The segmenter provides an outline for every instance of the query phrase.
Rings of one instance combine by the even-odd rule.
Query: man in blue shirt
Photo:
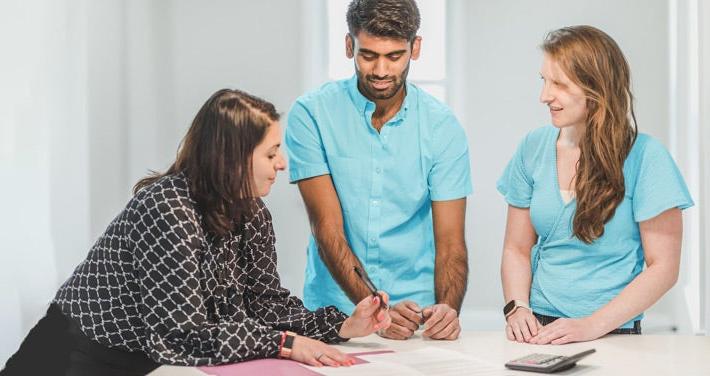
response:
[[[419,58],[422,38],[416,35],[420,22],[419,12],[413,0],[353,0],[347,12],[349,33],[345,37],[346,57],[354,58],[356,74],[350,79],[328,83],[298,99],[289,113],[286,140],[290,161],[290,180],[297,183],[307,208],[312,231],[308,247],[304,300],[308,308],[335,305],[344,312],[351,312],[355,303],[371,292],[352,270],[355,265],[364,268],[376,286],[390,294],[392,325],[379,335],[395,339],[408,339],[423,323],[425,336],[435,339],[456,339],[460,331],[458,315],[467,285],[467,251],[464,236],[466,196],[472,192],[467,142],[463,129],[446,106],[406,80],[410,61]]]

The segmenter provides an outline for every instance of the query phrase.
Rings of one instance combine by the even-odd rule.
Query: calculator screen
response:
[[[564,360],[565,356],[546,354],[539,354],[531,354],[522,358],[516,359],[508,363],[512,364],[535,367],[547,367],[560,362],[560,361]]]

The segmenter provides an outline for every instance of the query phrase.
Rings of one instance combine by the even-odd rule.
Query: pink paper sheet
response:
[[[283,375],[296,376],[320,376],[321,374],[312,371],[302,366],[301,363],[289,360],[277,359],[260,359],[251,361],[220,366],[198,367],[199,370],[211,376],[225,376],[248,375],[271,376]],[[368,363],[364,360],[357,357],[360,355],[372,355],[393,352],[392,350],[385,350],[381,351],[377,351],[354,353],[348,354],[355,359],[355,365],[359,364]]]

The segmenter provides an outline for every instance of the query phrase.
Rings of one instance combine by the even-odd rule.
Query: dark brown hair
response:
[[[153,173],[137,182],[134,188],[134,193],[167,175],[183,173],[187,179],[191,196],[195,200],[198,212],[202,214],[202,224],[209,233],[221,237],[234,228],[235,224],[244,219],[252,209],[254,195],[252,191],[252,154],[255,148],[264,138],[267,128],[280,118],[272,103],[238,90],[222,89],[213,94],[199,110],[181,144],[175,161],[165,173]]]
[[[419,10],[414,0],[353,0],[349,5],[346,16],[349,32],[352,37],[356,37],[360,31],[364,31],[369,34],[380,37],[384,37],[400,39],[405,39],[409,42],[413,41],[420,26],[420,15]]]
[[[562,28],[549,33],[542,46],[542,50],[558,63],[572,81],[583,89],[587,99],[587,111],[586,128],[580,144],[580,156],[575,177],[576,211],[572,224],[574,235],[586,243],[590,243],[603,235],[605,225],[613,216],[625,193],[623,166],[637,135],[637,127],[633,106],[633,99],[629,66],[620,48],[610,36],[595,27],[582,25]]]

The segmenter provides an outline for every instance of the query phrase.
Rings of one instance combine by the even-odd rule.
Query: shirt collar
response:
[[[359,113],[364,115],[368,112],[373,112],[375,108],[375,103],[364,96],[359,90],[357,86],[358,81],[356,73],[347,82],[348,92]],[[412,102],[415,100],[417,88],[408,82],[406,84],[406,91],[404,100],[400,109],[391,120],[388,121],[388,124],[396,125],[400,125],[406,117]]]

